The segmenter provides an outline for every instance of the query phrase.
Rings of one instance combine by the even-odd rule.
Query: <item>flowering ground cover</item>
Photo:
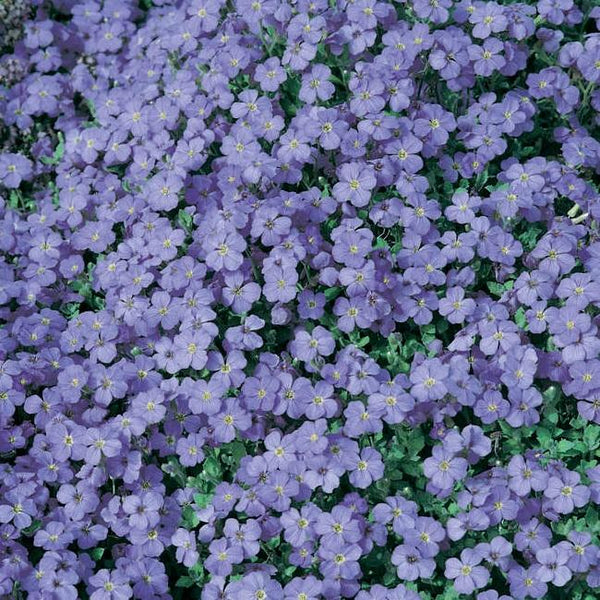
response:
[[[595,0],[540,0],[536,2],[324,0],[4,0],[0,5],[0,589],[1,598],[114,600],[184,598],[252,600],[596,599],[600,597],[600,192],[600,8]]]

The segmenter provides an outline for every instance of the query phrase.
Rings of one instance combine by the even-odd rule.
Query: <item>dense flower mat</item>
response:
[[[534,2],[283,0],[6,0],[0,4],[0,588],[1,598],[118,600],[164,598],[259,600],[573,599],[599,599],[600,407],[600,8],[594,0],[541,0]]]

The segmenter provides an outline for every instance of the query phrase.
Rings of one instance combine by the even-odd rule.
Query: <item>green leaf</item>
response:
[[[341,293],[342,289],[341,287],[332,287],[327,289],[326,289],[324,293],[327,301],[330,301],[334,299]]]
[[[94,548],[91,552],[91,556],[95,562],[101,559],[104,553],[104,548],[96,547],[98,548]]]
[[[366,346],[369,342],[370,340],[369,336],[364,336],[360,338],[356,344],[357,348],[362,348]]]
[[[504,283],[500,283],[493,281],[488,281],[487,286],[491,294],[500,297],[507,290],[511,289],[513,286],[513,282],[511,281]]]
[[[515,323],[522,329],[525,329],[527,324],[527,320],[525,315],[525,311],[522,307],[518,307],[520,308],[515,312],[514,319]]]
[[[41,162],[48,165],[57,165],[60,161],[64,155],[65,147],[63,134],[59,130],[58,135],[59,142],[51,158],[45,156],[40,158]]]
[[[183,229],[188,233],[191,231],[193,223],[193,217],[189,213],[182,209],[178,213],[177,218],[178,222]]]
[[[193,586],[194,585],[194,581],[191,577],[187,576],[181,576],[177,581],[175,585],[177,587],[184,588],[188,588]]]
[[[297,567],[293,565],[289,565],[284,571],[284,576],[287,578],[291,578],[291,577],[294,573],[296,571]]]
[[[557,450],[561,453],[565,453],[572,449],[574,445],[571,441],[562,439],[564,440],[559,441],[557,445]]]
[[[236,441],[230,445],[229,450],[229,455],[231,459],[230,464],[232,466],[237,467],[240,461],[247,453],[246,448],[242,442]]]
[[[22,533],[26,536],[31,536],[40,529],[42,525],[42,521],[35,519],[30,526],[22,530]]]
[[[219,478],[222,472],[221,466],[218,460],[214,457],[208,457],[203,463],[203,469],[206,474],[212,478],[215,479]]]
[[[196,505],[201,509],[206,508],[210,503],[212,499],[213,495],[212,493],[196,493],[193,497]]]
[[[539,426],[536,430],[536,435],[543,449],[549,448],[554,442],[553,437],[551,431],[544,427]]]
[[[437,596],[442,600],[458,600],[460,596],[459,595],[458,593],[454,588],[453,584],[448,583],[446,588],[442,596]]]
[[[190,530],[195,529],[198,525],[200,521],[197,515],[195,510],[190,506],[185,506],[182,512],[182,524],[185,528]]]
[[[583,440],[586,446],[590,451],[595,450],[599,446],[600,430],[600,426],[588,424],[584,431]]]
[[[424,448],[425,444],[425,440],[422,431],[419,429],[415,429],[410,432],[406,445],[408,451],[410,456],[413,457],[417,456],[420,451]]]

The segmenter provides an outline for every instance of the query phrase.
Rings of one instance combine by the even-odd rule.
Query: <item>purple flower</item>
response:
[[[590,490],[584,485],[580,484],[580,477],[578,473],[564,470],[559,476],[550,476],[544,491],[544,496],[550,500],[552,508],[560,514],[567,514],[572,512],[575,507],[581,507],[588,503],[590,495]]]
[[[294,339],[290,345],[290,349],[293,355],[299,359],[308,362],[312,361],[318,356],[328,356],[332,354],[335,348],[335,342],[332,335],[327,330],[320,326],[316,326],[310,334],[304,330],[298,331]]]
[[[282,68],[279,59],[273,56],[257,66],[255,70],[254,77],[263,91],[271,92],[275,92],[279,87],[288,78],[285,72]]]
[[[89,578],[89,584],[94,590],[89,597],[95,600],[123,600],[132,596],[132,590],[129,584],[129,577],[123,572],[117,569],[110,571],[106,569],[102,569]]]
[[[554,547],[541,549],[536,552],[536,559],[540,565],[537,571],[537,575],[540,580],[544,582],[552,582],[555,586],[560,587],[564,586],[571,578],[572,574],[570,570],[566,565],[567,561],[569,557],[567,552],[559,545]]]
[[[11,153],[0,154],[0,180],[7,188],[12,189],[18,188],[22,181],[30,181],[33,171],[33,163],[23,155]]]
[[[230,574],[233,568],[233,565],[241,563],[243,559],[243,551],[240,545],[230,545],[227,539],[221,538],[210,543],[209,550],[210,554],[204,562],[206,569],[212,574],[218,576],[225,576]]]
[[[233,399],[226,400],[219,413],[209,416],[209,422],[214,429],[214,433],[215,439],[222,443],[226,443],[235,439],[237,431],[246,431],[251,425],[251,416]]]
[[[507,468],[507,472],[509,476],[509,488],[520,496],[527,496],[532,490],[539,491],[543,491],[546,487],[548,480],[548,474],[542,470],[539,465],[520,456],[513,456],[510,461]]]
[[[452,557],[446,561],[445,568],[445,576],[450,579],[454,580],[454,587],[458,593],[471,594],[474,590],[485,586],[490,576],[489,571],[484,567],[480,566],[481,558],[478,553],[474,550],[468,548],[461,551],[460,560]]]
[[[15,489],[7,491],[0,506],[0,523],[8,523],[12,522],[16,528],[20,530],[28,527],[32,522],[32,518],[37,512],[33,499],[31,497],[33,491],[29,486],[25,486],[20,489]]]
[[[464,322],[465,318],[474,311],[475,303],[471,298],[464,299],[465,293],[463,289],[459,287],[447,288],[446,297],[440,300],[439,307],[439,311],[441,315],[446,316],[449,322],[454,323],[460,323]]]
[[[209,267],[217,271],[224,269],[228,271],[234,271],[240,267],[243,261],[242,253],[246,247],[246,243],[243,238],[234,232],[226,231],[221,231],[210,238],[205,247],[207,252],[206,263]]]
[[[455,456],[443,448],[443,446],[435,446],[432,451],[432,456],[428,458],[424,461],[424,474],[430,479],[431,483],[442,490],[451,489],[456,481],[463,479],[466,475],[468,464],[466,460]]]
[[[494,2],[489,2],[482,5],[472,12],[468,21],[474,25],[472,33],[474,37],[481,38],[487,38],[493,33],[504,31],[507,25],[507,20],[503,13],[503,8]]]
[[[429,557],[424,557],[419,549],[413,546],[404,544],[396,547],[393,552],[391,560],[397,569],[397,574],[400,579],[409,581],[413,581],[419,578],[430,578],[435,569],[435,561]]]
[[[300,597],[304,600],[317,600],[321,593],[322,587],[322,582],[313,576],[309,575],[303,578],[299,577],[293,578],[284,588],[284,600],[296,600]]]
[[[354,517],[353,512],[348,508],[344,506],[337,506],[332,509],[331,513],[324,512],[319,514],[314,527],[314,531],[321,536],[322,543],[333,545],[337,543],[342,544],[352,544],[358,542],[362,536],[362,529],[358,521]]]
[[[325,65],[317,64],[313,64],[310,73],[305,73],[302,78],[302,84],[299,94],[299,98],[304,102],[312,104],[318,99],[322,101],[329,100],[335,91],[335,86],[328,80],[331,76],[331,70]]]
[[[510,586],[510,592],[516,600],[521,600],[527,597],[538,598],[543,598],[546,594],[548,588],[546,583],[540,580],[537,573],[537,568],[533,566],[526,569],[516,564],[508,573],[508,577]]]
[[[350,477],[350,482],[357,487],[362,489],[366,488],[373,482],[383,477],[384,470],[384,466],[379,452],[372,448],[366,448],[361,451],[360,455],[351,470]]]
[[[346,163],[339,168],[338,173],[338,181],[333,188],[333,196],[341,203],[349,202],[357,207],[363,207],[369,203],[371,196],[371,192],[376,186],[376,179],[370,168],[364,166],[359,163]]]
[[[500,70],[506,63],[506,59],[499,54],[504,50],[504,45],[500,40],[490,37],[484,41],[483,46],[473,45],[468,47],[469,58],[473,61],[473,67],[476,74],[486,77],[491,75],[496,70]]]
[[[444,381],[448,376],[449,370],[447,366],[442,364],[438,359],[433,359],[424,362],[411,371],[410,380],[412,384],[411,393],[417,400],[422,401],[435,400],[443,397],[447,391]]]
[[[360,548],[357,544],[343,545],[336,544],[331,546],[327,545],[322,545],[319,550],[319,557],[321,558],[320,571],[324,577],[329,578],[340,577],[346,579],[351,579],[355,578],[361,574],[361,570],[358,561],[362,553]]]

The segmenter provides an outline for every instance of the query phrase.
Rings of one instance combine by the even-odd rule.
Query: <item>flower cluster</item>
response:
[[[360,600],[592,598],[600,586],[600,230],[600,10],[593,1],[371,0],[32,0],[1,5],[12,33],[0,51],[0,218],[0,595],[14,598],[111,600],[183,598],[188,588],[203,600],[306,600],[352,598]]]

